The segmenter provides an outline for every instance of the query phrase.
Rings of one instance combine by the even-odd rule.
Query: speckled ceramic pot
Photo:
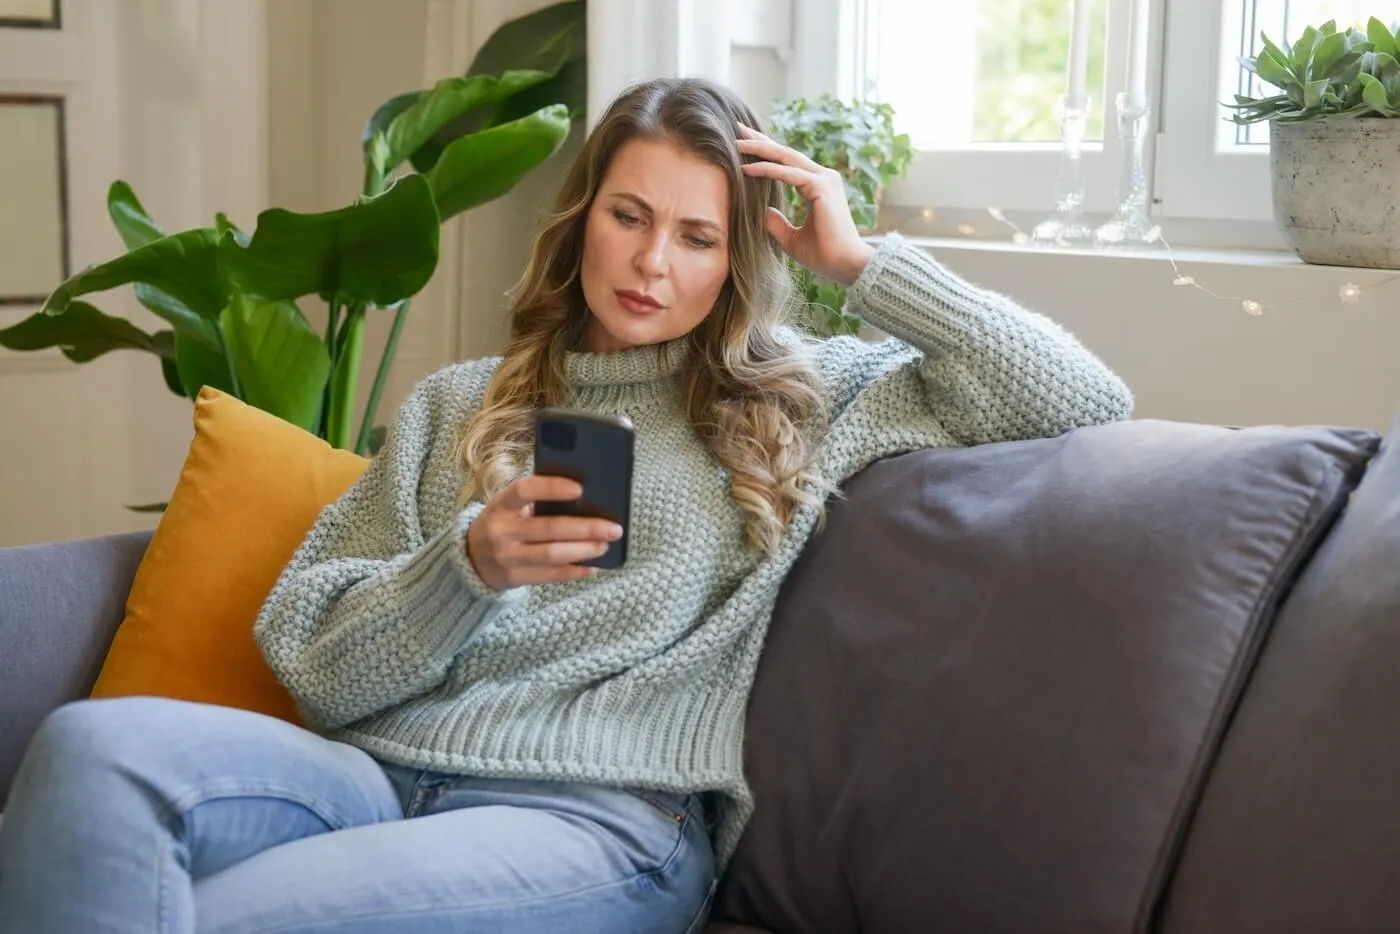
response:
[[[1327,118],[1308,122],[1271,125],[1271,153],[1274,217],[1286,241],[1306,263],[1400,270],[1400,119],[1370,118]]]

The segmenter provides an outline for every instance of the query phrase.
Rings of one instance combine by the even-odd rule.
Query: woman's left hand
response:
[[[740,124],[737,144],[741,152],[764,160],[745,164],[742,171],[751,176],[770,178],[793,186],[810,205],[808,216],[801,227],[794,227],[782,212],[772,207],[768,208],[767,229],[787,254],[817,275],[848,287],[856,281],[874,250],[861,239],[849,209],[843,179],[836,170],[821,166],[800,152],[778,143],[755,129]]]

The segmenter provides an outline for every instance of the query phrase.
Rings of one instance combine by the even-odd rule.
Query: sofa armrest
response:
[[[148,531],[69,541],[0,549],[0,683],[0,806],[6,797],[14,771],[39,722],[55,707],[89,694],[117,628],[123,617],[127,594],[151,536]]]

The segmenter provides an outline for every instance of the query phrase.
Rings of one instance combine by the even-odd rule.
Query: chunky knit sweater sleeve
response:
[[[339,728],[428,691],[443,680],[448,664],[470,636],[499,612],[508,596],[498,595],[478,578],[466,554],[466,533],[481,504],[428,518],[420,492],[429,459],[446,460],[437,449],[453,436],[446,411],[453,396],[445,384],[454,378],[451,367],[421,380],[400,408],[383,447],[353,487],[322,511],[265,602],[255,625],[255,637],[266,660],[296,700],[307,724],[320,729]]]
[[[863,395],[884,394],[886,400],[861,399],[861,408],[888,417],[889,413],[911,414],[903,398],[913,371],[928,415],[933,416],[954,444],[967,445],[1055,436],[1075,428],[1125,419],[1132,414],[1133,396],[1124,382],[1076,338],[1048,317],[1025,309],[1006,297],[963,280],[895,233],[885,238],[848,294],[848,310],[897,340],[870,343],[853,337],[820,341],[815,351],[837,417]]]

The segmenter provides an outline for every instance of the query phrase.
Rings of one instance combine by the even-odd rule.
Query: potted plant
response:
[[[1372,17],[1365,31],[1353,28],[1339,32],[1334,20],[1316,28],[1309,26],[1294,44],[1276,45],[1265,35],[1261,54],[1240,59],[1242,66],[1282,92],[1262,99],[1237,95],[1232,121],[1242,125],[1266,121],[1270,122],[1272,186],[1275,219],[1287,243],[1306,263],[1400,269],[1400,217],[1394,206],[1400,194],[1400,119],[1400,79],[1400,47],[1396,29]]]
[[[152,353],[171,392],[193,399],[208,384],[321,436],[335,447],[373,454],[383,436],[376,412],[412,297],[426,285],[437,267],[440,224],[459,213],[502,196],[559,149],[584,108],[584,0],[569,0],[506,23],[487,40],[466,75],[393,97],[376,109],[363,133],[364,187],[352,203],[333,211],[305,214],[274,208],[261,212],[250,234],[219,213],[212,225],[168,234],[151,218],[130,186],[119,179],[109,187],[107,208],[128,252],[75,273],[57,287],[37,313],[0,333],[0,346],[21,352],[57,348],[74,363],[87,362],[118,349]],[[357,420],[355,409],[367,315],[382,312],[395,315],[364,410]],[[169,325],[150,334],[126,319],[106,314],[80,297],[131,284],[139,302]],[[325,332],[318,335],[296,303],[317,296],[329,306]]]
[[[905,176],[915,150],[907,134],[896,133],[893,108],[889,104],[870,101],[844,102],[827,93],[814,99],[798,98],[779,101],[770,122],[770,135],[777,141],[805,154],[819,164],[836,169],[844,178],[848,202],[858,228],[865,232],[875,230],[883,194],[890,183]],[[845,290],[840,284],[820,279],[796,263],[792,264],[798,291],[805,302],[800,324],[820,336],[860,333],[861,322],[844,312]],[[786,186],[786,212],[795,225],[805,221],[806,204],[793,188]]]

